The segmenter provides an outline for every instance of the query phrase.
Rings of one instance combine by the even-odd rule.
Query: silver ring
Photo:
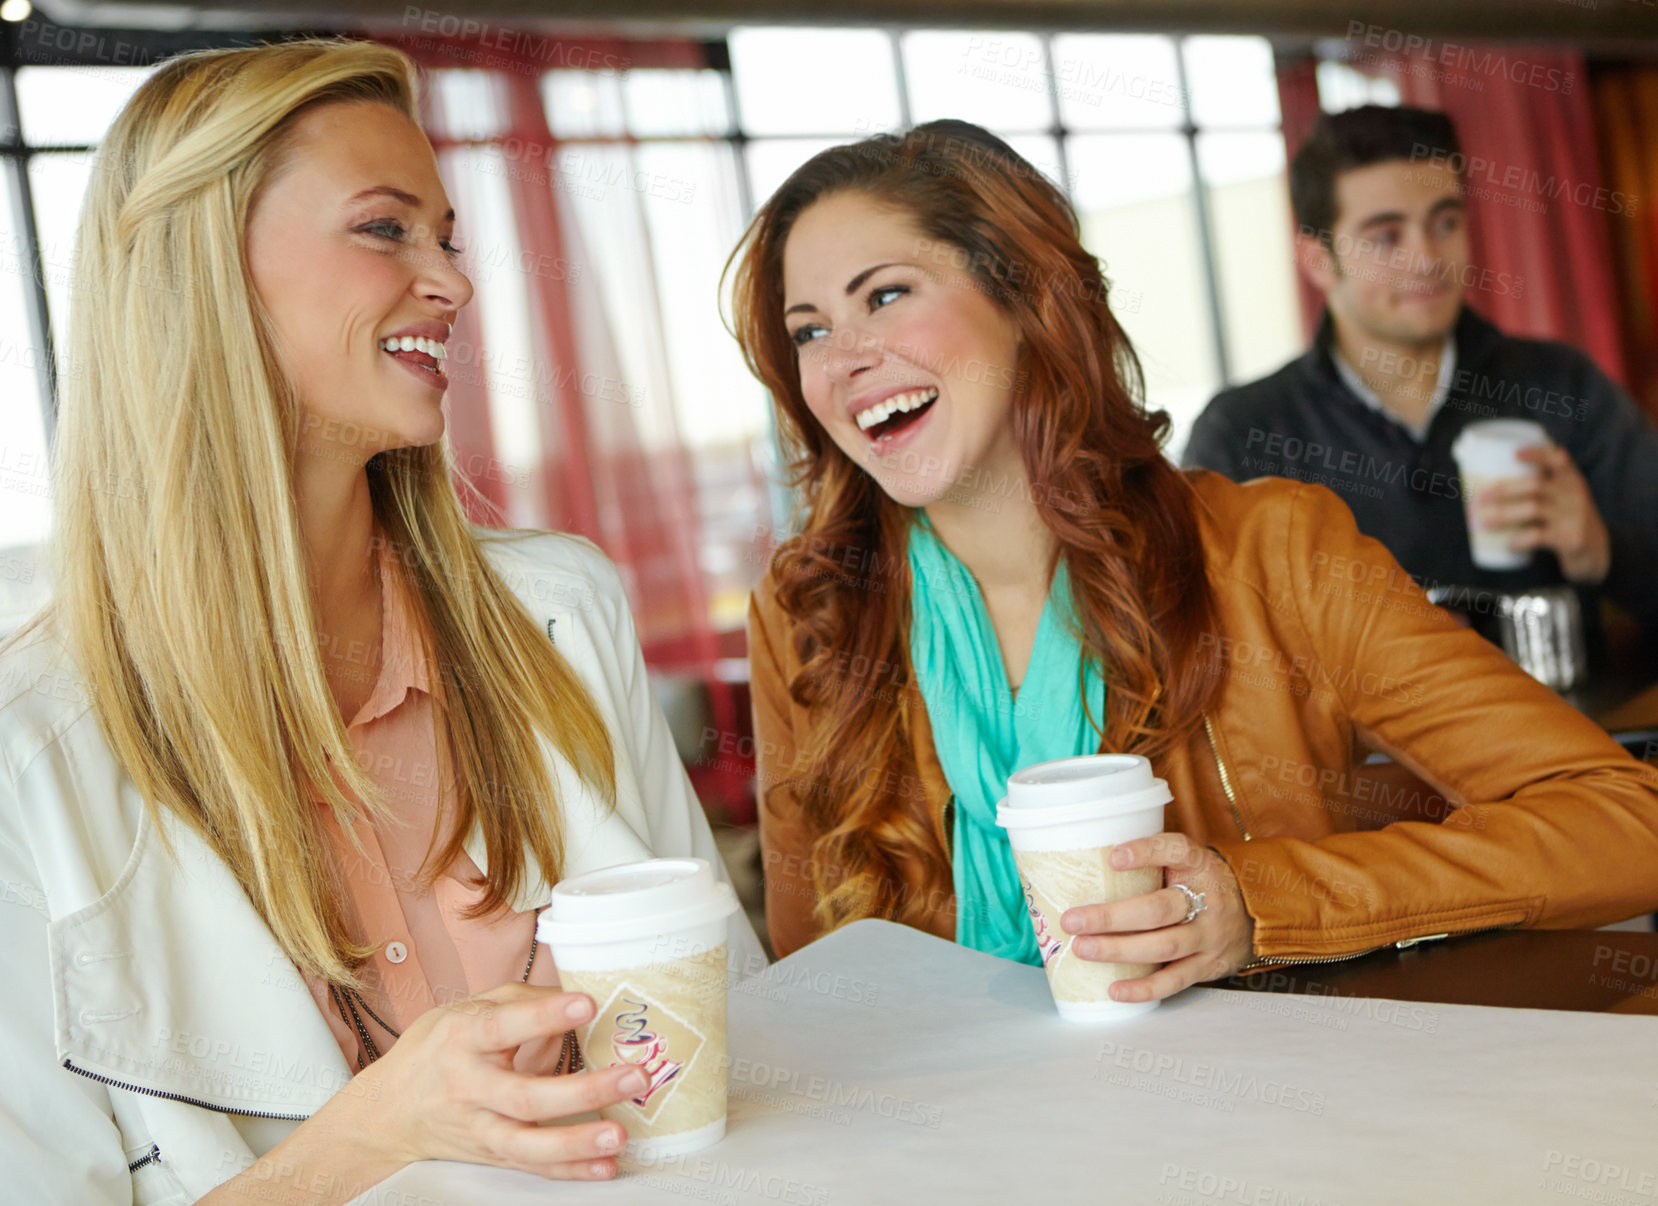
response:
[[[1206,909],[1206,894],[1192,891],[1186,884],[1176,882],[1170,886],[1183,892],[1187,897],[1189,904],[1188,912],[1178,924],[1186,924],[1191,922],[1202,912]]]

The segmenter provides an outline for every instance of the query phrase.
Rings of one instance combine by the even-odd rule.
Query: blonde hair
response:
[[[258,193],[290,155],[294,117],[307,107],[339,101],[385,103],[417,121],[415,65],[398,50],[368,42],[308,39],[247,49],[181,54],[157,68],[118,116],[101,149],[78,229],[68,367],[54,453],[54,595],[46,619],[74,653],[102,730],[165,840],[158,808],[182,820],[224,860],[289,957],[303,970],[358,987],[355,970],[375,948],[352,942],[342,921],[340,885],[309,792],[316,790],[350,834],[353,814],[393,819],[353,748],[324,673],[293,484],[302,415],[246,267],[243,236]],[[410,582],[419,635],[445,707],[435,709],[440,763],[452,768],[456,806],[446,844],[422,865],[427,885],[460,851],[475,819],[487,845],[487,893],[472,914],[480,917],[512,899],[526,881],[526,843],[547,883],[557,882],[563,854],[554,787],[537,735],[545,735],[613,808],[616,793],[611,740],[594,700],[484,556],[459,500],[448,441],[382,452],[368,469],[376,521]]]

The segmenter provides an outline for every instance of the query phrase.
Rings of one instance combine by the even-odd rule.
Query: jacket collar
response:
[[[1464,301],[1453,331],[1455,340],[1458,375],[1483,365],[1504,338],[1500,330]],[[1310,347],[1301,359],[1303,372],[1327,390],[1339,390],[1348,397],[1352,396],[1336,368],[1332,354],[1335,336],[1333,320],[1327,307],[1322,312]],[[1355,405],[1364,405],[1358,398],[1351,398]]]

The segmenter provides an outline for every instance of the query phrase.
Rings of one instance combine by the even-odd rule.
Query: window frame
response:
[[[1194,121],[1185,50],[1187,41],[1201,34],[1156,33],[1173,44],[1177,86],[1180,94],[1180,121],[1174,125],[1125,125],[1096,130],[1067,125],[1063,119],[1055,67],[1054,38],[1072,33],[1095,32],[1082,30],[1025,29],[998,32],[1020,33],[1035,37],[1041,48],[1041,67],[1047,82],[1049,124],[1043,129],[1009,129],[998,133],[1051,137],[1054,142],[1060,189],[1072,200],[1071,139],[1076,136],[1155,134],[1181,137],[1190,169],[1194,198],[1195,235],[1201,250],[1202,282],[1206,299],[1204,326],[1222,389],[1237,385],[1227,342],[1215,217],[1212,202],[1199,157],[1199,137],[1206,134],[1268,133],[1283,137],[1282,118],[1271,124],[1201,125]],[[749,134],[744,128],[727,51],[719,68],[725,73],[732,121],[730,140],[734,146],[744,193],[752,191],[746,151],[752,143],[793,139],[856,138],[859,132],[802,131],[790,134]],[[911,82],[901,43],[905,34],[934,27],[902,26],[874,26],[888,37],[897,86],[900,128],[908,128],[912,123]],[[951,32],[970,32],[958,27]]]
[[[1064,123],[1055,69],[1054,39],[1072,30],[1026,30],[1041,46],[1049,119],[1047,127],[1006,132],[1052,138],[1062,191],[1071,196],[1071,139],[1078,135],[1155,133],[1180,135],[1191,168],[1196,234],[1201,250],[1202,282],[1206,299],[1204,328],[1222,386],[1235,385],[1227,341],[1213,207],[1199,157],[1199,136],[1209,133],[1254,131],[1282,135],[1282,121],[1268,125],[1203,126],[1194,122],[1185,51],[1189,33],[1156,34],[1172,42],[1181,109],[1179,123],[1173,126],[1129,125],[1102,130],[1082,129]],[[16,85],[16,71],[24,66],[95,67],[104,65],[97,57],[79,58],[73,54],[31,55],[14,36],[0,38],[0,169],[12,177],[16,228],[25,246],[20,249],[31,268],[26,300],[31,338],[41,350],[38,389],[49,449],[55,436],[58,390],[55,342],[28,166],[35,156],[59,153],[92,153],[95,145],[32,145],[24,139]],[[747,150],[757,143],[812,137],[857,138],[860,132],[803,131],[793,134],[753,134],[745,129],[726,34],[703,40],[708,70],[718,72],[731,121],[723,135],[601,135],[561,138],[560,144],[636,148],[642,144],[722,140],[732,148],[742,223],[748,222],[759,199],[755,197]],[[258,36],[240,31],[206,36],[157,35],[154,31],[131,31],[131,42],[152,53],[149,62],[184,49],[253,44]],[[901,129],[911,125],[911,81],[903,50],[903,36],[920,26],[872,26],[887,37],[897,89]],[[767,415],[775,443],[775,421]]]
[[[0,62],[0,169],[10,177],[13,227],[22,242],[20,261],[30,264],[29,278],[25,288],[25,305],[31,342],[41,350],[37,372],[37,403],[40,407],[48,453],[55,442],[57,402],[57,370],[53,332],[45,285],[45,274],[29,171],[30,159],[45,150],[25,143],[16,83],[17,62],[10,41],[6,41],[7,58]],[[87,148],[64,147],[50,149],[61,152]]]
[[[18,70],[28,67],[76,68],[92,71],[102,68],[155,66],[170,56],[189,50],[246,47],[270,41],[270,35],[250,30],[170,31],[136,28],[60,26],[37,10],[24,22],[0,22],[0,170],[13,180],[14,228],[22,243],[20,259],[31,266],[25,301],[31,342],[42,351],[36,385],[48,454],[55,444],[59,391],[56,339],[46,287],[46,276],[29,168],[34,156],[96,153],[95,143],[35,144],[25,139],[16,80]]]

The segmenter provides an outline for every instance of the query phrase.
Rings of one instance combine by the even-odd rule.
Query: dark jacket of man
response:
[[[1459,599],[1489,597],[1487,592],[1564,583],[1555,554],[1539,549],[1528,567],[1513,571],[1484,570],[1473,565],[1453,442],[1466,424],[1490,418],[1523,418],[1540,423],[1583,473],[1610,536],[1610,572],[1600,588],[1639,622],[1650,641],[1658,631],[1658,432],[1630,398],[1579,350],[1560,343],[1509,337],[1465,305],[1455,328],[1456,362],[1447,397],[1419,442],[1404,426],[1366,404],[1345,385],[1331,357],[1333,326],[1327,311],[1309,351],[1269,377],[1219,393],[1195,422],[1182,462],[1188,467],[1208,467],[1240,482],[1271,474],[1329,486],[1350,506],[1361,531],[1382,541],[1421,585],[1477,588]],[[1592,630],[1596,592],[1582,592]]]

